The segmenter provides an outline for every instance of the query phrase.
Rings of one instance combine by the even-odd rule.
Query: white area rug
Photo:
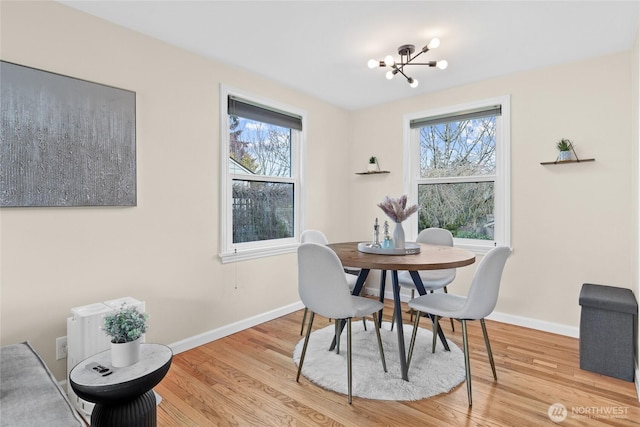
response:
[[[420,326],[408,375],[409,381],[403,381],[401,373],[396,330],[390,331],[390,323],[384,322],[380,330],[388,373],[383,372],[373,321],[367,321],[367,331],[364,330],[361,320],[353,320],[352,327],[353,396],[370,399],[402,401],[422,399],[449,391],[465,379],[464,360],[463,352],[452,341],[448,340],[451,351],[447,353],[438,339],[435,353],[431,353],[432,333]],[[312,332],[309,342],[301,374],[316,385],[347,395],[347,344],[346,327],[341,336],[340,354],[328,350],[334,334],[333,323],[325,328]],[[411,334],[413,329],[412,325],[404,325],[405,348],[408,355]],[[296,346],[293,353],[293,359],[297,367],[304,342],[303,338]]]

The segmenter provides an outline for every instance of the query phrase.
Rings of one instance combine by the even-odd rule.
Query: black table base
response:
[[[151,389],[144,394],[133,400],[120,403],[112,403],[108,404],[100,403],[96,404],[91,415],[91,427],[157,427],[156,400],[155,393]]]

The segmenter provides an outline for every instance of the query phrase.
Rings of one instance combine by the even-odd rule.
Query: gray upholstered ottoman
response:
[[[638,312],[638,306],[635,298],[631,290],[603,285],[583,284],[579,298],[579,303],[582,307],[580,326],[580,368],[586,370],[632,382],[634,378],[634,359],[636,316]]]

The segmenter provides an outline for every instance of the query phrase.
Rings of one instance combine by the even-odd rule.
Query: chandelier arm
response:
[[[403,64],[402,63],[403,67],[407,65],[426,65],[431,67],[435,67],[437,65],[437,61],[430,61],[427,63],[415,63],[411,62],[409,63]]]
[[[397,68],[399,67],[394,66],[395,70],[396,68],[400,74],[401,74],[408,80],[411,78],[405,74],[402,70],[403,69]]]
[[[407,63],[404,65],[407,65],[412,62],[412,61],[423,53],[425,52],[421,51],[420,52],[415,55],[416,56],[411,57],[409,53],[409,55],[407,55],[408,59]]]

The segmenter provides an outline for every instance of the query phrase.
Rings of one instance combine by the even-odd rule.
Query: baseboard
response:
[[[169,347],[177,354],[211,342],[224,337],[285,315],[304,308],[302,302],[298,302],[234,323],[170,344]],[[543,331],[562,335],[577,338],[579,337],[579,328],[530,318],[497,312],[493,312],[487,319]],[[366,287],[364,293],[368,295],[379,296],[379,290],[375,287]],[[401,300],[405,302],[409,300],[410,295],[401,293]],[[392,292],[387,291],[384,298],[393,299]],[[636,378],[640,377],[636,374]]]
[[[180,353],[208,343],[227,336],[258,325],[263,323],[291,313],[304,308],[302,302],[298,302],[252,317],[215,329],[203,333],[168,345],[173,350],[174,354]]]
[[[497,312],[494,311],[487,319],[509,324],[561,335],[579,339],[579,327],[575,327],[546,321],[503,313]]]
[[[575,338],[579,338],[579,327],[575,327],[531,318],[503,313],[494,311],[487,319],[496,321],[543,331]],[[364,291],[367,295],[379,296],[379,288],[375,287],[366,287]],[[402,302],[408,302],[410,298],[410,294],[401,291],[400,298]],[[392,291],[385,290],[385,299],[393,299]]]

